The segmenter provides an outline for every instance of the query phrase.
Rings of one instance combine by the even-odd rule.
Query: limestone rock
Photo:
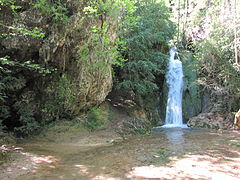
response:
[[[240,108],[239,110],[236,114],[235,116],[234,123],[236,126],[240,128]]]
[[[189,127],[198,128],[202,128],[219,129],[224,129],[230,127],[232,123],[230,121],[231,118],[229,118],[221,114],[217,113],[210,112],[208,113],[201,113],[197,116],[190,119],[187,124]]]
[[[83,110],[88,109],[103,102],[110,91],[112,87],[112,79],[111,56],[105,52],[105,56],[100,56],[95,44],[88,44],[94,34],[92,32],[92,27],[97,27],[101,28],[104,22],[109,25],[108,29],[106,33],[109,38],[109,42],[108,46],[113,46],[116,36],[116,23],[109,17],[104,17],[103,19],[96,17],[89,17],[85,16],[83,10],[87,3],[70,0],[71,1],[67,1],[68,7],[71,12],[69,16],[70,21],[66,24],[56,24],[36,9],[31,7],[28,3],[18,15],[17,17],[7,9],[1,9],[5,12],[0,14],[0,21],[8,26],[12,26],[20,28],[25,28],[30,30],[36,27],[40,27],[45,34],[45,39],[38,38],[34,38],[24,35],[17,35],[11,38],[5,39],[0,39],[0,57],[9,56],[13,59],[17,59],[21,63],[28,61],[39,64],[43,67],[52,68],[56,68],[57,72],[50,77],[46,78],[39,78],[34,77],[32,72],[25,72],[21,71],[26,81],[26,86],[23,88],[25,93],[27,91],[35,92],[35,97],[44,103],[48,101],[46,98],[48,95],[47,86],[55,87],[55,85],[50,81],[57,81],[57,80],[61,74],[67,74],[71,82],[78,91],[74,94],[75,114]],[[81,54],[82,49],[88,47],[88,54]],[[8,31],[7,28],[0,30],[1,33]],[[84,60],[78,60],[85,56]],[[54,90],[52,90],[53,94],[48,96],[53,96],[54,94]],[[43,103],[36,100],[35,103]],[[22,97],[20,93],[17,97]]]

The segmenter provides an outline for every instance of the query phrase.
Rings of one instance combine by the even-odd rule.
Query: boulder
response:
[[[234,123],[236,126],[240,128],[240,108],[239,111],[235,114]]]
[[[36,27],[40,28],[45,34],[45,38],[34,38],[26,35],[18,34],[12,38],[0,39],[0,57],[9,56],[13,59],[17,59],[21,63],[30,61],[48,69],[55,69],[55,72],[47,77],[41,77],[37,76],[31,70],[30,72],[25,69],[21,69],[13,75],[22,76],[25,82],[25,86],[18,92],[17,97],[14,101],[21,101],[23,94],[29,91],[37,93],[31,97],[37,97],[31,101],[42,107],[49,101],[53,101],[50,97],[54,97],[57,91],[57,87],[56,83],[63,75],[67,75],[69,81],[74,89],[73,97],[74,115],[81,111],[86,110],[103,102],[112,88],[112,55],[107,52],[100,52],[101,49],[109,49],[114,46],[116,35],[116,22],[111,17],[107,16],[103,18],[87,16],[83,11],[87,4],[86,2],[80,2],[71,0],[66,2],[66,7],[70,13],[68,16],[69,20],[66,24],[61,23],[57,23],[49,19],[48,15],[43,15],[40,9],[32,8],[29,3],[21,4],[23,7],[21,12],[14,14],[7,8],[3,8],[0,17],[0,21],[7,26],[13,26],[18,28],[33,29]],[[106,45],[103,41],[96,42],[96,33],[91,32],[93,28],[103,28],[103,24],[108,24],[108,29],[104,32],[109,41]],[[1,28],[0,34],[8,32],[7,28]],[[39,111],[38,107],[35,111]]]
[[[190,118],[190,119],[187,124],[189,127],[196,128],[201,128],[218,129],[225,129],[231,127],[232,123],[230,122],[231,118],[228,117],[230,116],[223,115],[219,113],[216,113],[211,112],[207,113],[201,113],[197,116]]]

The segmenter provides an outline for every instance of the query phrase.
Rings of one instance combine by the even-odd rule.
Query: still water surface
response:
[[[239,134],[231,132],[218,133],[213,131],[198,129],[165,128],[163,129],[154,129],[152,134],[144,136],[134,136],[129,139],[115,144],[95,145],[88,146],[82,144],[74,143],[38,142],[34,142],[22,144],[25,151],[32,153],[37,154],[50,159],[48,163],[43,164],[40,168],[28,174],[15,178],[19,180],[29,180],[42,179],[46,180],[63,179],[71,180],[104,179],[171,179],[239,179],[240,175],[240,153],[237,147],[230,145],[230,142],[239,136]]]

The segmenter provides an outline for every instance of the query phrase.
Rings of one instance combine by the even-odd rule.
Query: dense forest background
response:
[[[234,113],[238,111],[240,103],[240,67],[239,63],[240,51],[240,0],[202,0],[197,2],[190,0],[172,0],[168,1],[160,0],[102,0],[98,1],[90,0],[26,0],[22,1],[8,0],[0,0],[0,123],[0,133],[11,132],[18,136],[27,136],[41,132],[42,128],[53,122],[65,119],[73,121],[80,118],[79,122],[84,124],[92,130],[103,124],[100,117],[101,111],[99,105],[105,101],[117,108],[122,109],[130,115],[129,123],[136,129],[143,130],[164,122],[167,86],[165,80],[170,47],[176,47],[183,62],[185,79],[183,98],[184,121],[194,127],[227,128],[232,126]]]

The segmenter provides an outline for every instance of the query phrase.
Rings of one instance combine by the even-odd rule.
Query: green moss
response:
[[[192,54],[186,51],[182,51],[181,54],[181,58],[183,62],[184,83],[183,98],[183,103],[182,101],[183,107],[183,118],[185,121],[192,117],[197,115],[200,112],[201,108],[201,102],[200,95],[199,86],[197,82],[198,78],[197,69],[198,64],[196,60],[193,58]]]
[[[115,113],[114,109],[110,106],[108,112],[108,119],[109,121],[113,120]]]
[[[92,108],[87,115],[86,121],[85,121],[84,125],[92,131],[96,130],[99,127],[103,125],[104,125],[105,121],[104,120],[103,113],[100,108],[95,108],[97,107],[93,108]]]
[[[114,110],[106,103],[104,103],[98,107],[93,107],[95,108],[90,109],[85,118],[84,122],[84,126],[88,128],[91,131],[93,131],[106,124],[107,122],[112,120],[114,115]]]

